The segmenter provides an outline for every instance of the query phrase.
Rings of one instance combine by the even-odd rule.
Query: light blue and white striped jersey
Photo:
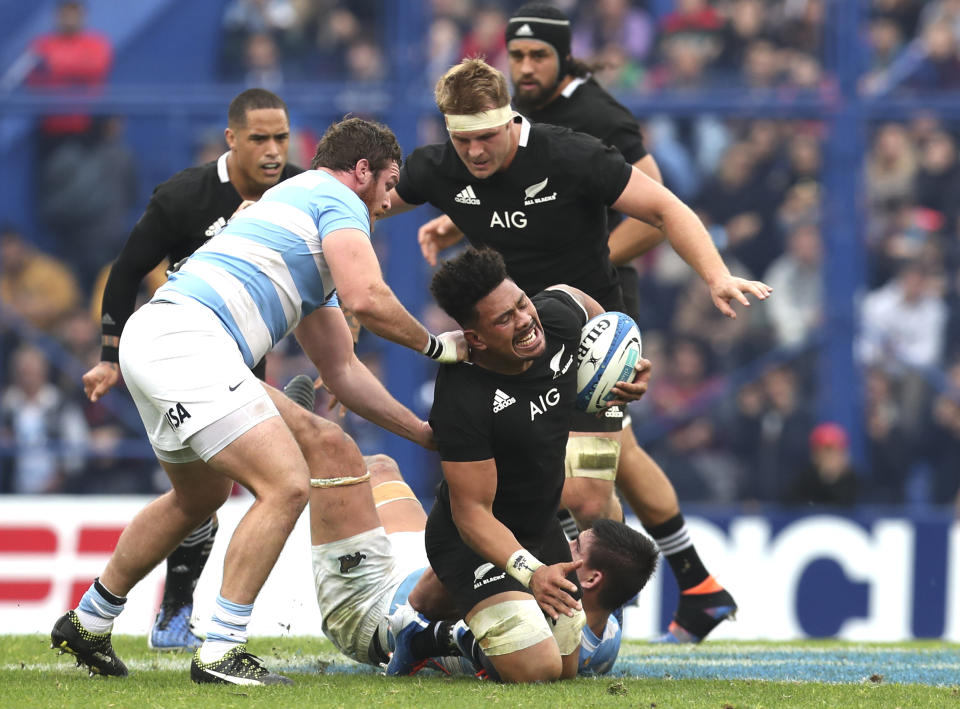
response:
[[[578,675],[583,676],[602,675],[608,673],[613,667],[618,655],[622,639],[622,628],[614,615],[610,614],[601,639],[586,624],[582,630],[578,669]]]
[[[369,210],[355,192],[326,172],[310,170],[290,178],[268,190],[258,202],[242,211],[186,261],[155,294],[153,299],[180,302],[190,299],[200,302],[214,311],[237,343],[247,365],[252,367],[306,316],[318,307],[338,305],[334,283],[323,253],[322,242],[326,235],[340,229],[358,229],[370,237]]]

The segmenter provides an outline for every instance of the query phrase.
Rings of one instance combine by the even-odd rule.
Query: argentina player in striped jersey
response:
[[[83,596],[78,606],[58,619],[50,636],[54,647],[74,654],[95,673],[124,676],[128,670],[112,650],[112,621],[122,611],[127,593],[191,531],[224,503],[236,481],[251,491],[256,499],[235,530],[226,553],[223,580],[204,642],[193,657],[190,674],[193,681],[250,685],[290,683],[290,679],[271,672],[246,650],[247,628],[256,597],[307,501],[311,476],[328,478],[335,485],[352,485],[368,479],[360,456],[332,456],[327,467],[340,467],[336,474],[314,475],[324,460],[307,461],[278,411],[279,392],[263,385],[249,369],[292,331],[333,392],[348,408],[393,432],[427,447],[434,447],[432,429],[393,397],[354,354],[351,332],[338,305],[340,300],[374,333],[446,363],[465,359],[468,350],[461,331],[432,336],[399,302],[384,281],[370,238],[371,221],[390,206],[388,192],[396,182],[401,154],[394,134],[385,126],[355,118],[332,125],[319,142],[311,170],[272,189],[200,249],[127,322],[120,341],[120,367],[157,457],[173,487],[139,512],[121,536],[107,566]]]

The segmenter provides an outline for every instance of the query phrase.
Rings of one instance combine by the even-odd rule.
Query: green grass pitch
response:
[[[426,673],[410,678],[388,678],[343,659],[327,641],[298,637],[251,639],[249,647],[274,669],[285,672],[297,682],[293,687],[252,688],[193,684],[189,679],[189,655],[151,652],[142,637],[120,636],[114,639],[116,651],[132,671],[126,679],[91,677],[69,655],[57,656],[44,635],[0,636],[0,708],[97,707],[212,709],[223,707],[430,707],[434,708],[553,707],[576,709],[591,707],[645,708],[712,707],[718,709],[758,707],[953,707],[960,709],[960,648],[944,643],[915,643],[872,645],[815,642],[799,643],[745,643],[709,642],[694,648],[626,642],[614,676],[594,679],[582,678],[552,685],[504,686],[465,677],[450,678]],[[838,666],[849,668],[848,681],[825,681]],[[906,677],[908,681],[889,681],[891,676]],[[795,672],[801,679],[782,680]],[[909,681],[913,669],[919,683]]]

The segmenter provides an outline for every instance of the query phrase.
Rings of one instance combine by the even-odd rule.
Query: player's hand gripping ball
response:
[[[618,398],[611,390],[620,381],[632,381],[634,377],[634,366],[641,356],[641,335],[635,322],[626,314],[614,311],[610,311],[590,319],[582,329],[578,354],[577,396],[576,403],[577,408],[588,413],[597,413],[609,402]]]

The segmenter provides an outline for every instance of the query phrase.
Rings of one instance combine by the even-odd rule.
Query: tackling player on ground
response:
[[[569,545],[556,517],[564,480],[564,456],[576,394],[576,356],[581,330],[588,318],[604,311],[592,298],[570,286],[556,286],[530,298],[508,277],[502,257],[495,251],[469,249],[441,267],[432,280],[431,290],[440,307],[462,326],[471,350],[471,363],[439,369],[431,418],[441,456],[444,476],[427,523],[426,546],[430,564],[483,649],[493,675],[506,682],[554,681],[577,674],[581,631],[587,619],[580,603],[577,570],[584,560],[573,561]],[[409,645],[425,626],[421,618],[401,614],[393,620],[397,646],[387,674],[408,674],[417,653]],[[637,364],[637,381],[619,383],[614,389],[618,403],[639,398],[645,390],[649,361]]]

